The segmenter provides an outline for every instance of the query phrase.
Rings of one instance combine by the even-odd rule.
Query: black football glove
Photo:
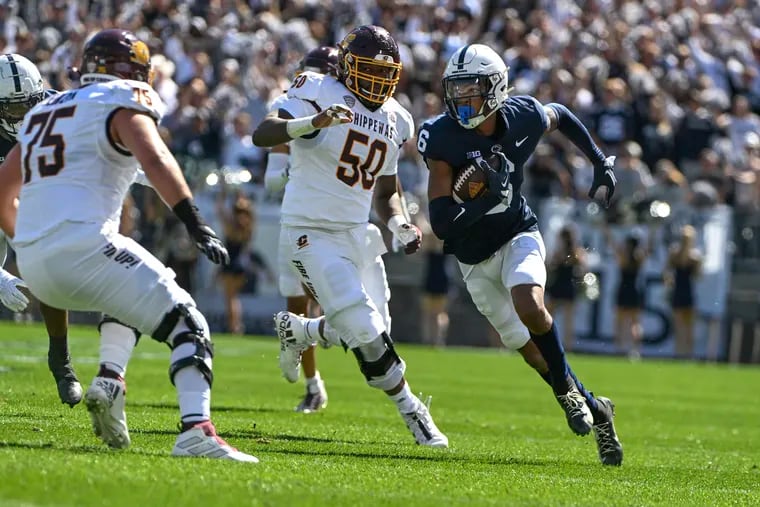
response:
[[[603,163],[594,166],[593,180],[591,188],[588,195],[590,199],[593,199],[600,187],[606,187],[606,195],[603,202],[605,207],[608,208],[614,193],[616,185],[616,178],[614,172],[614,164],[616,157],[614,156],[610,156],[605,159]]]
[[[487,174],[488,188],[489,192],[500,198],[503,204],[509,206],[512,197],[509,185],[510,175],[507,165],[507,159],[503,153],[498,152],[488,160],[481,158],[479,162],[480,167]]]
[[[220,264],[225,265],[229,264],[230,258],[227,249],[212,229],[208,225],[202,224],[194,231],[189,231],[196,243],[197,248],[211,261],[216,264]]]

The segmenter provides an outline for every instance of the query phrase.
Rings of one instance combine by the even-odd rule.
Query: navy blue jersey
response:
[[[483,136],[472,130],[461,127],[456,120],[447,115],[441,115],[424,123],[418,132],[418,149],[424,158],[446,162],[456,170],[482,156],[486,158],[494,152],[501,151],[511,164],[510,168],[513,197],[509,207],[503,204],[497,205],[468,229],[464,235],[444,241],[444,252],[454,254],[461,263],[476,264],[487,259],[513,237],[522,232],[537,230],[537,218],[520,192],[524,177],[523,167],[546,130],[548,120],[542,104],[530,96],[515,96],[507,99],[497,113],[499,120],[494,136]]]
[[[8,137],[9,134],[6,134],[4,131],[0,130],[0,162],[2,162],[10,151],[16,145],[17,141]],[[59,92],[51,89],[46,89],[43,99],[46,99],[53,95],[55,95]]]

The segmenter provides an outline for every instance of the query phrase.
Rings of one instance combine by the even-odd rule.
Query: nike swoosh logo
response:
[[[526,136],[526,137],[519,141],[516,141],[515,144],[516,147],[520,147],[529,137],[530,136]]]
[[[455,217],[453,221],[456,221],[459,217],[465,213],[465,208],[463,207],[461,207],[459,212]]]

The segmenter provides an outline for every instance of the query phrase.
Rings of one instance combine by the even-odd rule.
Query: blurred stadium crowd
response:
[[[277,202],[279,196],[266,195],[262,185],[267,153],[251,145],[250,132],[266,113],[268,103],[286,88],[303,54],[318,45],[332,45],[356,25],[370,23],[386,27],[399,42],[404,68],[396,98],[411,111],[417,123],[442,112],[440,78],[446,60],[459,45],[475,41],[489,44],[505,57],[514,94],[531,94],[543,102],[563,102],[584,120],[605,152],[617,155],[618,186],[613,207],[603,218],[614,225],[662,221],[672,224],[674,238],[696,208],[729,205],[734,213],[736,256],[760,257],[760,61],[760,3],[748,0],[397,0],[297,0],[194,0],[0,0],[0,40],[4,52],[18,52],[35,61],[53,89],[69,88],[68,68],[77,65],[83,43],[91,32],[107,26],[127,27],[150,45],[156,73],[154,86],[169,107],[161,125],[163,134],[198,192],[207,192],[239,208],[248,199],[252,215],[264,203]],[[526,167],[525,195],[539,213],[546,199],[571,198],[585,211],[592,167],[560,136],[550,136]],[[133,205],[124,220],[144,246],[160,254],[190,285],[195,261],[194,249],[183,247],[183,228],[174,223],[152,192],[135,189]],[[426,169],[411,141],[398,168],[401,181],[424,222]],[[234,192],[218,193],[218,180],[236,185]]]

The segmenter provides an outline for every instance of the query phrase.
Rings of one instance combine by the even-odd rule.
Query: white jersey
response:
[[[345,86],[333,77],[306,71],[295,78],[287,94],[288,100],[279,103],[277,108],[286,110],[295,118],[313,115],[334,104],[344,104],[353,110],[354,122],[324,129],[290,142],[290,177],[282,203],[282,223],[293,226],[307,226],[331,229],[343,229],[368,222],[376,177],[396,174],[399,155],[404,142],[415,134],[411,114],[392,98],[374,112],[363,106]]]
[[[115,80],[91,85],[59,94],[36,105],[25,117],[19,135],[24,183],[21,190],[14,245],[31,244],[66,222],[97,224],[105,231],[117,233],[123,201],[138,172],[139,164],[126,148],[117,144],[109,135],[109,121],[117,109],[124,108],[145,112],[158,121],[165,110],[159,95],[146,83],[128,80]]]

